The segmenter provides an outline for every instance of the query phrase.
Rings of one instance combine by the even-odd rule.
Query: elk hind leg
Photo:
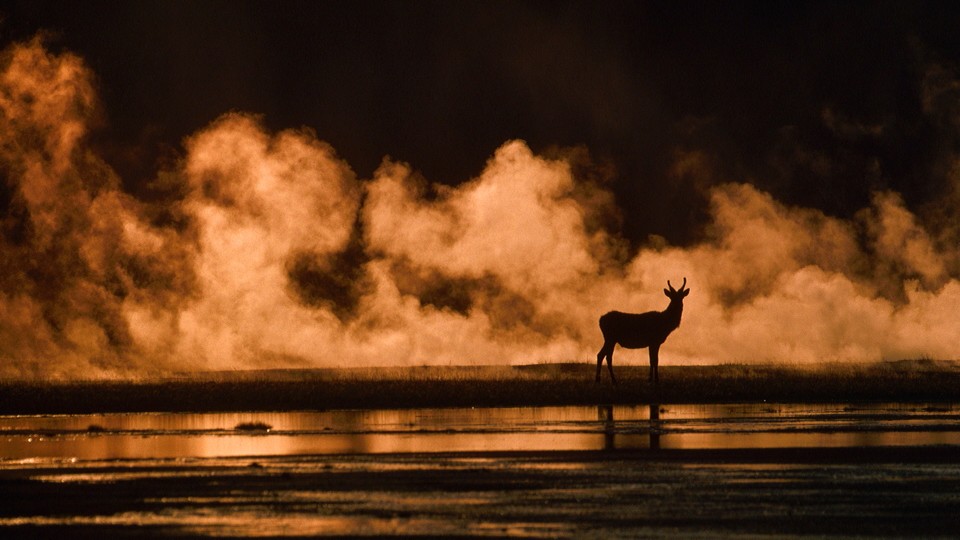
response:
[[[613,373],[612,363],[613,353],[615,342],[605,341],[597,356],[596,382],[599,383],[601,380],[601,371],[604,358],[606,358],[609,371],[613,383],[616,384],[616,380]]]

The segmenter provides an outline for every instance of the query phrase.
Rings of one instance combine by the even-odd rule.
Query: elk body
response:
[[[658,356],[660,347],[671,332],[679,326],[683,308],[683,300],[691,290],[685,289],[686,279],[685,277],[679,290],[673,288],[668,279],[668,289],[664,289],[664,293],[671,301],[664,311],[653,311],[637,314],[614,311],[609,312],[600,317],[599,324],[604,339],[604,343],[597,356],[596,382],[600,383],[603,360],[605,357],[612,382],[617,384],[612,365],[614,348],[618,344],[622,347],[629,349],[649,348],[650,368],[650,382],[658,382]]]

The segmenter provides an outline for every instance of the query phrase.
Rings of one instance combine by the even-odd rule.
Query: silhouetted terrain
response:
[[[952,402],[960,400],[960,363],[952,361],[908,360],[866,364],[826,364],[815,368],[763,365],[663,366],[659,387],[647,383],[647,365],[619,366],[620,385],[595,384],[593,363],[542,364],[518,366],[442,367],[236,371],[187,374],[160,379],[68,382],[0,381],[0,414],[160,411],[297,410],[377,408],[623,404],[655,402],[666,403],[777,402]]]

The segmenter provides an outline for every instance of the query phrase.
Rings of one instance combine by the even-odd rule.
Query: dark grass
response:
[[[0,414],[54,414],[107,412],[262,411],[434,407],[477,407],[668,403],[791,402],[885,402],[960,403],[960,363],[948,361],[912,360],[869,364],[830,364],[814,368],[762,365],[660,366],[660,385],[647,383],[647,366],[617,366],[619,384],[613,387],[605,371],[602,384],[595,384],[593,364],[541,364],[524,366],[430,367],[324,370],[275,370],[205,373],[139,380],[54,382],[32,381],[0,381]]]
[[[272,426],[268,424],[261,422],[258,421],[254,422],[243,422],[236,425],[234,429],[238,431],[265,432],[271,430]]]

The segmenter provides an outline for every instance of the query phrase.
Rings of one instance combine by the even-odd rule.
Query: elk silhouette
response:
[[[622,347],[630,349],[649,348],[650,368],[650,382],[658,382],[658,356],[660,347],[671,332],[679,326],[683,308],[683,300],[691,290],[685,289],[686,277],[679,290],[673,288],[668,279],[668,289],[663,290],[670,302],[666,309],[660,312],[654,311],[637,314],[614,311],[609,312],[600,317],[599,324],[604,339],[604,343],[597,356],[596,382],[600,382],[603,359],[607,358],[607,364],[612,383],[617,384],[612,365],[614,348],[618,344]]]

